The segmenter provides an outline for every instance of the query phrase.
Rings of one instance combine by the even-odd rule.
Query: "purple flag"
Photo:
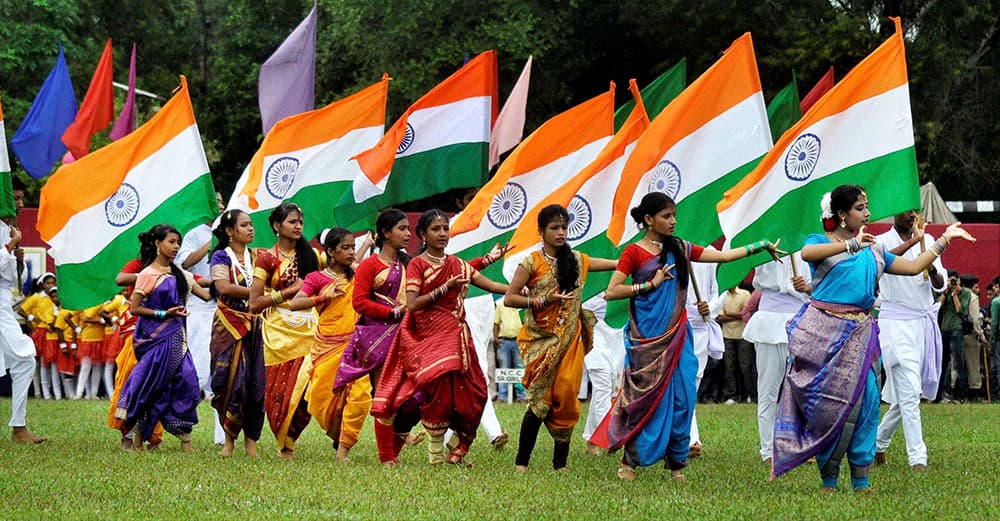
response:
[[[76,118],[77,106],[61,43],[56,64],[43,84],[30,109],[11,141],[11,148],[20,161],[22,167],[35,179],[47,176],[56,162],[63,156],[67,149],[60,138]]]
[[[128,87],[126,99],[118,118],[108,136],[113,140],[117,140],[129,134],[135,129],[136,115],[135,101],[136,79],[136,45],[133,43],[130,65]]]
[[[286,117],[314,109],[315,52],[317,9],[314,1],[314,6],[308,15],[292,32],[273,54],[262,64],[259,76],[259,103],[264,135],[268,132],[275,123]]]

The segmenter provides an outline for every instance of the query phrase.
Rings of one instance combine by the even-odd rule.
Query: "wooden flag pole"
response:
[[[917,221],[916,225],[922,227],[924,226],[924,222],[922,214],[918,213],[917,217]],[[922,255],[926,250],[926,246],[923,237],[921,237],[920,244],[920,251]],[[929,278],[929,269],[925,268],[923,271],[923,280],[928,282]]]
[[[696,277],[693,270],[689,270],[689,276],[696,298],[696,302],[701,302],[702,300]],[[701,315],[704,322],[708,323],[708,315]]]

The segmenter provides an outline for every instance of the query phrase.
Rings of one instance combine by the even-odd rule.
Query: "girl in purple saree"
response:
[[[841,461],[846,455],[851,471],[851,482],[855,491],[870,492],[868,471],[875,455],[875,439],[879,413],[879,394],[873,366],[880,354],[876,323],[869,313],[874,304],[877,281],[884,271],[905,275],[918,274],[940,255],[952,238],[961,237],[971,241],[976,240],[957,224],[950,226],[936,243],[917,259],[910,261],[886,251],[864,228],[870,216],[866,194],[859,185],[841,185],[825,196],[821,204],[826,235],[814,234],[807,237],[801,256],[811,267],[813,284],[812,299],[787,325],[791,363],[782,386],[775,426],[772,480],[815,456],[824,491],[836,491]]]
[[[149,439],[157,423],[161,422],[165,430],[179,438],[183,452],[191,452],[191,427],[198,422],[196,409],[201,397],[197,374],[186,344],[184,303],[189,292],[205,300],[210,298],[208,291],[198,286],[190,274],[181,270],[173,262],[181,243],[181,234],[171,226],[161,224],[140,235],[140,256],[146,267],[139,273],[135,289],[131,297],[131,313],[139,318],[135,329],[133,346],[138,362],[126,382],[117,402],[116,417],[123,421],[125,430],[136,428],[138,436],[134,441],[135,450],[143,450],[145,440]]]

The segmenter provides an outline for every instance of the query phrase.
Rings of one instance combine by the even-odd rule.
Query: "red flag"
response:
[[[112,41],[109,37],[87,92],[74,121],[62,135],[62,141],[76,159],[81,158],[89,153],[90,141],[93,134],[105,128],[110,124],[114,117],[113,71],[112,56]]]
[[[828,71],[802,99],[800,103],[801,113],[805,114],[812,105],[817,101],[828,91],[834,86],[834,68],[832,65]]]

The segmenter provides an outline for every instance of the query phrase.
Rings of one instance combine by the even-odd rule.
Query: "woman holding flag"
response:
[[[304,396],[309,380],[311,365],[308,355],[317,319],[314,311],[303,312],[291,311],[289,301],[300,291],[306,274],[319,270],[318,256],[303,236],[303,212],[299,206],[288,201],[274,208],[269,217],[269,224],[277,239],[274,248],[258,250],[254,265],[253,280],[250,290],[249,305],[251,313],[261,313],[261,328],[265,369],[265,400],[264,405],[269,423],[279,445],[279,457],[293,459],[295,442],[311,419]]]
[[[954,238],[975,239],[957,223],[951,225],[927,251],[912,261],[892,254],[864,230],[870,216],[867,196],[861,186],[841,185],[823,197],[821,204],[824,234],[812,234],[805,241],[801,257],[810,265],[813,283],[812,300],[788,324],[791,365],[785,377],[779,401],[775,429],[772,480],[815,456],[825,492],[836,490],[842,457],[846,456],[850,467],[852,488],[856,491],[870,492],[868,471],[874,459],[879,399],[874,367],[880,355],[876,323],[870,314],[875,301],[875,291],[882,272],[904,275],[916,275],[930,265]]]
[[[625,448],[618,478],[629,481],[634,480],[636,467],[652,465],[664,459],[674,480],[684,480],[682,469],[687,465],[690,448],[691,423],[697,399],[696,377],[698,365],[685,306],[691,261],[725,263],[764,251],[776,258],[780,250],[767,240],[724,251],[709,249],[689,243],[673,235],[677,220],[675,202],[663,192],[651,192],[643,197],[639,206],[631,210],[631,216],[645,231],[643,239],[626,247],[620,258],[605,295],[608,300],[630,298],[630,320],[626,330],[626,359],[622,389],[609,419],[608,429],[609,449]],[[625,285],[630,276],[633,284]]]
[[[569,214],[561,205],[549,205],[540,210],[537,218],[538,230],[543,242],[542,249],[531,253],[517,267],[503,302],[509,307],[526,308],[525,319],[517,340],[525,367],[523,380],[528,400],[528,408],[522,421],[515,464],[518,472],[526,472],[540,427],[544,423],[554,439],[553,468],[561,471],[566,468],[572,433],[580,414],[578,396],[581,383],[584,355],[592,349],[593,327],[597,319],[591,311],[583,309],[581,295],[589,271],[609,271],[615,268],[615,261],[596,258],[572,250],[567,241]],[[521,294],[523,288],[528,288],[528,297]]]

